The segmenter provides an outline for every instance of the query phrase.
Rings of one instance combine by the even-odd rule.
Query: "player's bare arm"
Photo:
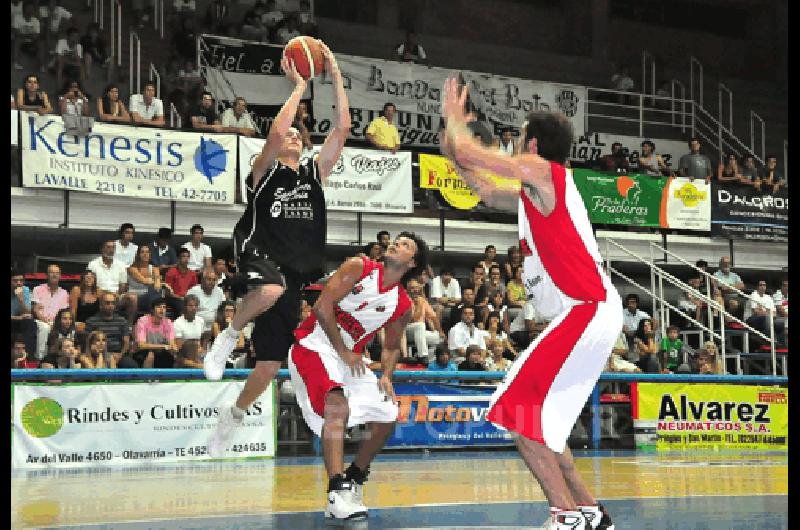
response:
[[[336,125],[326,139],[318,155],[317,160],[321,179],[324,184],[339,158],[350,130],[351,124],[349,105],[345,91],[341,73],[334,55],[321,40],[320,44],[326,63],[326,70],[332,79],[336,98],[337,118]]]
[[[391,401],[396,401],[396,397],[393,389],[392,380],[394,371],[400,351],[400,344],[406,328],[411,318],[411,311],[407,310],[400,318],[389,324],[385,328],[385,338],[381,358],[382,375],[378,383],[380,389]]]
[[[254,190],[260,179],[274,162],[280,150],[287,132],[292,124],[300,101],[308,83],[297,71],[293,62],[289,60],[284,56],[281,61],[281,66],[288,79],[295,84],[295,88],[277,115],[272,124],[265,143],[260,154],[255,159],[252,166],[253,184]]]
[[[338,355],[350,366],[354,376],[358,376],[364,374],[364,364],[361,360],[361,356],[347,348],[341,336],[336,319],[336,308],[338,304],[355,286],[363,272],[363,261],[359,258],[350,258],[331,276],[312,309],[320,324]]]
[[[465,113],[467,88],[460,86],[457,78],[451,77],[445,82],[444,91],[443,113],[446,121],[445,138],[445,148],[450,154],[449,158],[466,171],[464,178],[489,206],[517,209],[516,195],[512,207],[508,197],[517,191],[502,188],[486,177],[487,172],[509,179],[517,180],[536,206],[547,216],[552,210],[555,200],[549,162],[536,154],[525,154],[515,157],[507,157],[486,148],[474,140],[472,132],[466,126],[473,118]]]

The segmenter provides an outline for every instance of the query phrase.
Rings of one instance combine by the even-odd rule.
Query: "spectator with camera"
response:
[[[616,173],[627,172],[629,168],[628,156],[627,149],[623,149],[621,142],[613,142],[611,148],[612,152],[603,157],[603,165],[605,171]]]

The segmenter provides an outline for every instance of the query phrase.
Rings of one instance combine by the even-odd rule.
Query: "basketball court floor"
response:
[[[547,505],[542,492],[514,451],[382,454],[373,464],[370,479],[365,488],[365,501],[371,512],[368,521],[340,525],[326,523],[322,514],[326,500],[321,457],[279,458],[273,460],[223,461],[129,469],[112,469],[41,472],[12,472],[11,528],[174,529],[278,529],[301,530],[317,528],[401,529],[438,528],[522,529],[539,527],[547,516]],[[671,453],[575,452],[577,467],[614,518],[617,530],[788,529],[788,454]]]

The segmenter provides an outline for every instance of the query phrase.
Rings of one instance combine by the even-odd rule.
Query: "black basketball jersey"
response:
[[[294,272],[307,281],[318,277],[324,273],[324,257],[326,237],[326,214],[324,194],[318,164],[312,157],[299,165],[298,172],[276,160],[254,188],[252,170],[246,179],[247,207],[234,229],[234,245],[237,255],[251,253],[266,257],[276,263],[285,272]]]

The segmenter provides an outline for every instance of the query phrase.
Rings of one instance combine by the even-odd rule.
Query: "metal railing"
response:
[[[750,145],[751,151],[756,155],[755,140],[755,132],[754,124],[756,120],[759,122],[761,127],[760,132],[761,148],[760,155],[762,159],[766,160],[765,145],[765,123],[762,117],[751,110],[750,113],[750,132],[751,140]]]
[[[640,93],[598,88],[587,87],[587,108],[585,114],[587,122],[589,118],[599,118],[637,124],[639,136],[644,136],[644,125],[652,125],[679,128],[683,132],[687,126],[687,120],[691,123],[691,114],[687,113],[687,109],[691,110],[693,102],[685,98],[685,88],[681,98],[676,98],[674,94],[670,96],[644,95]],[[623,100],[632,98],[636,103],[630,104],[608,101],[611,99]],[[645,98],[653,100],[653,105],[645,105]],[[625,116],[624,109],[628,109],[630,114]],[[595,112],[590,111],[589,104],[594,108]],[[637,116],[632,118],[634,111]],[[684,88],[678,83],[679,88]]]
[[[119,0],[111,0],[110,5],[110,35],[111,53],[112,61],[116,54],[117,67],[122,66],[122,8]]]
[[[105,0],[92,0],[93,22],[98,24],[101,30],[104,29],[104,6]]]
[[[642,93],[646,95],[648,86],[647,81],[648,63],[650,66],[650,95],[654,96],[656,92],[655,84],[656,72],[656,66],[654,57],[650,53],[643,49],[642,54]],[[651,104],[654,100],[650,100]]]
[[[141,89],[141,42],[139,36],[135,31],[131,30],[129,34],[129,80],[130,94],[139,94]],[[136,57],[135,70],[134,72],[134,53]],[[134,87],[134,74],[135,74],[136,82]]]
[[[150,82],[155,81],[156,87],[156,97],[159,98],[161,97],[160,92],[160,82],[161,84],[160,76],[156,68],[152,62],[149,65],[149,78]]]
[[[703,72],[703,66],[698,59],[693,56],[690,56],[690,99],[693,101],[698,101],[701,107],[703,106],[704,97],[703,80],[704,75]],[[695,77],[697,77],[699,83],[698,98],[695,98]]]
[[[158,31],[162,40],[164,37],[165,22],[164,17],[164,0],[155,0],[153,3],[153,9],[154,29]]]
[[[179,128],[182,126],[181,121],[181,117],[179,112],[174,103],[170,103],[170,127]]]

